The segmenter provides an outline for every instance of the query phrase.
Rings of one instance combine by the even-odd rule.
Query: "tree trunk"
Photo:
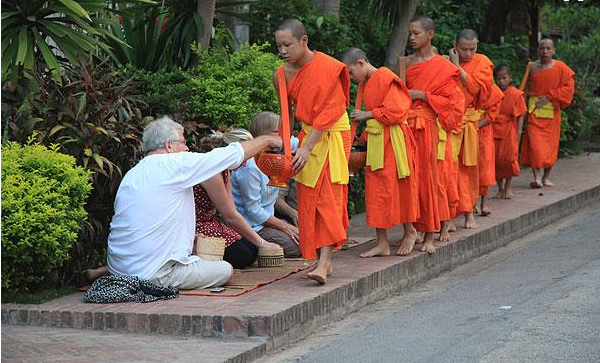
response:
[[[338,19],[339,19],[340,7],[340,0],[313,0],[314,5],[315,5],[323,11],[323,13],[333,15]]]
[[[215,14],[215,10],[216,0],[197,0],[197,13],[201,16],[203,23],[203,35],[199,32],[197,35],[197,41],[200,46],[202,50],[207,50],[210,44],[210,40],[212,35],[212,29],[213,21]]]
[[[538,55],[538,38],[540,18],[540,0],[529,0],[529,12],[531,27],[529,34],[529,53],[530,59],[537,59]]]
[[[387,52],[386,57],[385,66],[397,72],[397,63],[400,56],[403,56],[405,51],[408,37],[408,30],[409,24],[415,13],[419,2],[419,0],[401,0],[400,8],[397,14],[396,19],[394,19]]]
[[[487,11],[485,24],[481,36],[481,41],[488,43],[500,44],[502,42],[502,38],[506,32],[506,24],[511,8],[511,1],[503,0],[492,0]]]

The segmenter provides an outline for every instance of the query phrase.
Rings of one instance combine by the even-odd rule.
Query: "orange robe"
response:
[[[295,118],[317,130],[324,131],[336,124],[349,105],[349,93],[350,79],[347,69],[344,64],[331,57],[320,52],[314,51],[315,57],[301,68],[293,78],[288,81],[287,85],[289,98],[295,107]],[[348,227],[347,200],[347,184],[337,183],[332,183],[329,168],[329,158],[327,158],[317,182],[315,186],[311,188],[298,182],[297,187],[300,247],[303,257],[309,259],[317,259],[317,249],[326,246],[333,246],[338,249],[346,240],[346,231]],[[351,147],[350,130],[341,132],[343,138],[345,151],[348,157]],[[299,135],[300,143],[306,135],[302,131]]]
[[[513,86],[509,86],[504,92],[505,96],[501,103],[499,114],[493,125],[494,131],[495,167],[496,179],[502,179],[511,178],[519,175],[520,170],[518,160],[519,142],[516,118],[524,114],[527,110],[524,98],[524,93]]]
[[[464,116],[460,134],[460,145],[458,183],[459,199],[457,214],[473,213],[473,207],[477,201],[479,194],[479,170],[481,166],[479,160],[479,132],[478,121],[483,117],[492,122],[498,111],[497,105],[504,95],[493,83],[493,64],[487,57],[481,54],[475,54],[471,60],[465,63],[461,62],[461,66],[466,72],[465,82],[460,82],[460,87],[465,97],[465,103],[466,115],[475,112],[481,112],[481,116],[470,117]],[[488,125],[482,129],[489,129],[482,135],[486,143],[489,138],[488,134],[493,132],[492,125]],[[466,161],[472,154],[476,154],[475,160]],[[490,170],[488,165],[483,165],[484,171]],[[476,131],[477,137],[471,138]],[[493,148],[493,135],[491,142]]]
[[[485,117],[488,121],[488,124],[478,130],[479,145],[478,154],[479,176],[479,195],[488,195],[489,187],[496,184],[495,167],[495,152],[494,145],[493,126],[499,113],[501,100],[504,98],[504,93],[494,84],[489,100],[482,108],[486,110]]]
[[[529,96],[540,97],[544,95],[549,99],[554,108],[553,119],[538,118],[533,114],[529,114],[523,140],[521,159],[522,164],[534,168],[551,168],[557,160],[561,130],[561,118],[560,109],[564,109],[571,104],[574,92],[574,72],[562,61],[554,60],[554,65],[550,68],[532,73],[529,78]]]
[[[374,228],[390,229],[395,225],[416,221],[418,216],[418,191],[415,160],[416,146],[412,132],[406,121],[411,104],[410,96],[406,87],[397,75],[387,68],[381,67],[373,74],[362,87],[362,96],[366,110],[371,111],[378,122],[383,125],[384,165],[382,169],[372,170],[370,166],[365,167],[365,192],[366,217],[367,225]],[[404,139],[410,172],[410,176],[398,178],[397,165],[390,135],[390,125],[399,125],[404,135]]]
[[[447,60],[437,54],[430,60],[408,67],[406,71],[407,85],[409,89],[424,91],[428,101],[415,100],[412,105],[408,120],[416,140],[417,148],[417,170],[419,190],[419,218],[415,224],[417,230],[423,232],[433,232],[440,228],[440,218],[438,200],[438,194],[439,188],[437,174],[437,150],[439,139],[437,124],[437,118],[449,124],[451,130],[457,122],[456,112],[454,104],[458,103],[456,89],[459,79],[460,71]]]

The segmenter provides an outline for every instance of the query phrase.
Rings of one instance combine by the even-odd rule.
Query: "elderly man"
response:
[[[203,288],[222,285],[229,279],[233,271],[229,263],[222,261],[206,261],[191,254],[194,245],[195,213],[193,186],[202,183],[226,169],[238,167],[242,162],[268,147],[281,147],[281,139],[273,136],[266,136],[242,143],[233,143],[226,147],[216,149],[206,154],[190,152],[186,145],[182,126],[166,116],[151,122],[143,132],[143,145],[146,156],[124,176],[116,196],[115,211],[108,240],[108,269],[111,274],[137,276],[162,286],[173,286],[182,289]]]

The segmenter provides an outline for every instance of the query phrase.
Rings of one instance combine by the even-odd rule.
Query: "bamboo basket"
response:
[[[282,247],[277,248],[279,249],[265,249],[259,248],[257,260],[258,262],[258,267],[274,267],[283,266],[284,262],[284,251]]]
[[[225,239],[218,237],[214,237],[196,236],[196,254],[204,260],[213,261],[219,261],[223,260],[224,253],[225,247]]]

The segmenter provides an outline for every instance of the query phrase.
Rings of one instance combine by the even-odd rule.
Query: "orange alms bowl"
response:
[[[292,170],[292,162],[293,156],[278,153],[270,151],[267,151],[262,153],[255,158],[257,166],[261,171],[269,177],[269,186],[280,187],[288,187],[287,181],[298,173]]]

